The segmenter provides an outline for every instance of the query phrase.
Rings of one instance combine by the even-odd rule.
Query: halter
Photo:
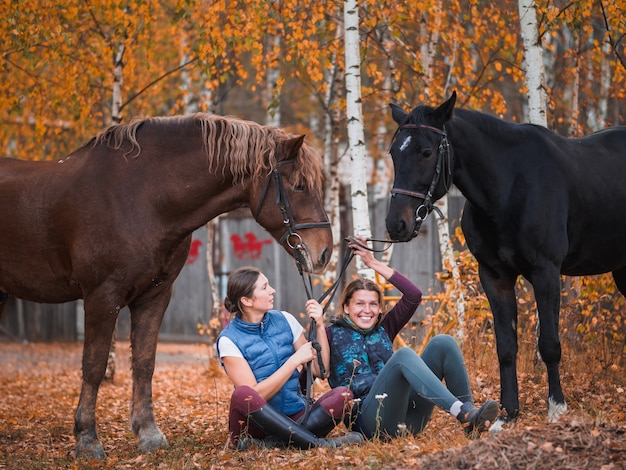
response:
[[[321,222],[305,223],[298,224],[294,222],[293,214],[278,167],[284,164],[294,163],[294,159],[289,159],[278,162],[277,166],[272,170],[267,180],[254,216],[257,220],[263,207],[271,181],[274,180],[276,185],[276,196],[275,203],[279,206],[283,219],[283,223],[286,227],[286,231],[279,240],[279,244],[286,242],[289,247],[294,251],[295,259],[299,266],[301,261],[302,237],[296,232],[300,229],[319,228],[330,227],[330,221]]]
[[[423,222],[426,218],[433,210],[443,219],[444,217],[439,208],[433,205],[433,193],[443,171],[444,173],[444,186],[446,194],[449,191],[451,183],[452,171],[450,147],[445,128],[441,130],[432,126],[407,123],[398,127],[392,139],[392,143],[396,139],[397,135],[401,130],[408,129],[425,129],[442,136],[441,140],[438,147],[437,160],[432,180],[427,193],[424,193],[395,187],[391,189],[391,195],[400,194],[421,199],[423,199],[423,203],[416,208],[414,231],[406,242],[416,237]]]

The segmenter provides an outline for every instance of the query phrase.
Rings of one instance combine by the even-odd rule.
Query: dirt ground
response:
[[[624,380],[591,380],[572,384],[572,376],[564,373],[570,411],[557,423],[547,424],[545,418],[545,385],[534,376],[520,377],[520,388],[525,389],[523,418],[511,429],[495,435],[488,434],[475,441],[467,441],[445,413],[436,413],[423,436],[396,439],[393,443],[371,442],[341,453],[255,451],[234,454],[226,447],[228,402],[232,386],[209,359],[208,346],[199,344],[159,344],[153,387],[156,419],[170,441],[171,449],[160,455],[165,459],[156,464],[136,452],[136,443],[128,428],[128,406],[130,394],[129,343],[118,343],[115,382],[101,386],[98,408],[99,431],[108,456],[106,464],[93,464],[95,468],[280,468],[363,468],[486,469],[626,469],[626,396]],[[73,463],[73,414],[80,390],[81,344],[34,344],[0,343],[0,469],[61,468],[86,468]],[[479,403],[488,397],[497,398],[497,385],[483,376],[476,385]],[[192,448],[193,456],[164,457],[177,451]]]

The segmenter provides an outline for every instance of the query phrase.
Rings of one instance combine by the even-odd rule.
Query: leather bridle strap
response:
[[[435,188],[439,181],[443,170],[444,172],[444,186],[447,193],[451,180],[451,165],[450,148],[445,128],[442,130],[431,126],[407,123],[398,127],[392,141],[393,142],[400,130],[409,129],[423,129],[431,131],[442,136],[441,140],[438,147],[437,157],[437,161],[432,181],[426,194],[416,191],[408,190],[400,188],[391,188],[391,195],[398,194],[405,195],[423,200],[423,203],[416,209],[415,228],[409,240],[416,236],[423,222],[430,213],[434,210],[443,219],[443,214],[433,203],[432,199]]]
[[[281,245],[286,241],[292,250],[301,248],[302,239],[297,231],[301,229],[319,228],[330,227],[330,221],[302,223],[301,224],[295,223],[292,210],[288,199],[286,193],[278,167],[284,164],[294,163],[294,159],[289,159],[278,162],[277,166],[273,169],[268,177],[256,210],[254,216],[257,220],[263,207],[271,181],[274,180],[276,185],[276,196],[275,203],[279,206],[283,219],[283,223],[286,227],[286,231],[278,241]],[[292,237],[295,237],[295,243],[292,243]]]

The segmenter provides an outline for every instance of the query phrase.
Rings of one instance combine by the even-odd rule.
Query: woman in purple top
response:
[[[421,301],[422,293],[411,281],[374,257],[371,252],[359,244],[351,243],[350,247],[360,256],[365,265],[379,273],[402,293],[402,297],[388,313],[381,312],[383,297],[381,288],[375,283],[366,279],[358,278],[349,283],[344,290],[340,302],[338,318],[326,329],[330,350],[330,369],[329,384],[333,387],[346,386],[354,393],[355,404],[346,424],[354,431],[360,432],[367,438],[378,437],[392,437],[406,433],[418,434],[424,429],[436,405],[453,416],[463,425],[468,436],[477,436],[496,418],[499,408],[497,401],[489,400],[479,408],[474,406],[469,379],[462,354],[455,340],[449,335],[438,335],[429,342],[421,356],[407,346],[394,352],[392,346],[395,337],[411,318]]]

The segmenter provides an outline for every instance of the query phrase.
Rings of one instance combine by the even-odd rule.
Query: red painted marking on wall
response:
[[[192,240],[192,241],[190,249],[186,262],[188,265],[192,264],[198,259],[199,255],[199,249],[202,243],[200,240],[196,239]]]
[[[263,245],[270,244],[272,239],[258,240],[255,234],[251,232],[249,232],[244,235],[245,241],[237,234],[233,234],[231,237],[234,253],[237,258],[241,260],[251,260],[260,258],[263,250]]]

